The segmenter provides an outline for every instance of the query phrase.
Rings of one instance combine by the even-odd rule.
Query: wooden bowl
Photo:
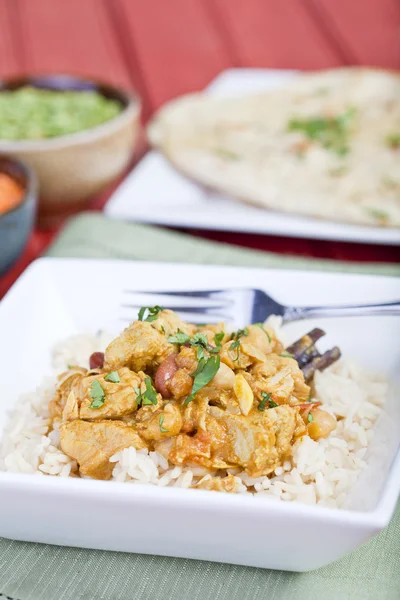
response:
[[[21,159],[34,169],[38,177],[40,193],[39,211],[41,215],[50,218],[57,215],[70,213],[85,207],[92,196],[102,191],[125,170],[131,159],[139,131],[140,102],[137,96],[108,84],[80,76],[61,74],[42,74],[8,79],[0,82],[0,90],[12,90],[25,86],[55,90],[93,90],[108,98],[118,100],[124,109],[114,118],[97,126],[74,133],[52,138],[9,141],[0,139],[0,152]]]

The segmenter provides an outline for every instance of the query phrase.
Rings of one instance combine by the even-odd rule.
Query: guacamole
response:
[[[88,129],[112,119],[123,110],[122,104],[118,101],[106,98],[96,91],[59,91],[42,89],[26,86],[13,91],[5,90],[0,92],[0,140],[19,140],[53,138]]]

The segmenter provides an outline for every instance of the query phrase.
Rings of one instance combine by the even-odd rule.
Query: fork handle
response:
[[[323,318],[328,317],[345,317],[362,316],[385,315],[400,315],[400,300],[391,302],[375,304],[354,305],[340,306],[323,306],[301,307],[286,307],[283,316],[283,321],[288,322],[292,321],[319,317]]]

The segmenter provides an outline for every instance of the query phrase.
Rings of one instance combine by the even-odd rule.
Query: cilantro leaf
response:
[[[307,419],[309,423],[313,421],[314,419],[313,414],[312,416],[311,411],[308,415]]]
[[[146,389],[144,392],[141,392],[140,388],[133,388],[137,396],[136,401],[138,406],[143,405],[141,406],[150,405],[157,405],[157,396],[155,391],[152,385],[150,377],[146,377],[144,381]]]
[[[224,331],[220,331],[220,332],[215,334],[214,337],[214,342],[216,347],[220,346],[223,339],[225,335],[225,333]]]
[[[369,214],[372,217],[381,224],[387,224],[390,220],[389,214],[386,211],[374,208],[375,207],[366,207],[365,209]]]
[[[220,366],[220,355],[215,356],[213,355],[207,359],[205,358],[201,359],[197,368],[195,372],[192,376],[194,376],[194,381],[191,394],[187,397],[184,404],[187,406],[194,398],[196,393],[202,388],[206,386],[214,377],[218,371]]]
[[[138,320],[141,321],[151,322],[157,319],[159,314],[163,309],[164,311],[163,307],[157,305],[153,307],[142,307],[139,311],[138,316]],[[143,317],[148,310],[148,314],[146,318]]]
[[[240,346],[240,341],[233,341],[229,348],[232,352],[233,351],[236,349],[237,349],[237,355],[235,360],[239,360]]]
[[[176,344],[183,345],[189,342],[190,340],[190,336],[178,329],[174,336],[169,336],[167,339],[168,342]]]
[[[91,383],[90,388],[89,395],[92,401],[90,408],[94,409],[95,408],[100,408],[104,404],[105,400],[105,393],[103,388],[98,380],[95,380]]]
[[[243,329],[239,329],[235,334],[235,332],[231,334],[231,340],[234,340],[230,346],[229,349],[233,352],[236,348],[237,350],[237,356],[235,360],[239,360],[240,346],[240,338],[244,336],[248,336],[249,332],[248,328],[247,327]]]
[[[195,377],[201,373],[204,367],[207,360],[207,358],[206,357],[202,357],[199,362],[196,370],[192,373],[191,374],[192,377]]]
[[[284,352],[279,355],[281,357],[290,358],[294,358],[294,355],[290,353],[286,352]]]
[[[262,399],[259,405],[258,404],[258,409],[263,412],[265,409],[268,402],[268,408],[273,408],[278,406],[279,405],[272,400],[271,399],[271,393],[262,392],[261,395]]]
[[[144,381],[146,388],[145,393],[144,391],[143,396],[142,405],[149,404],[157,405],[157,396],[155,391],[152,385],[151,380],[148,376]]]
[[[349,134],[348,128],[356,112],[354,108],[349,108],[347,111],[335,117],[330,116],[326,117],[320,116],[302,119],[291,119],[288,124],[288,130],[302,132],[309,140],[320,143],[323,148],[336,152],[339,156],[343,156],[349,152],[348,140]]]
[[[205,333],[197,332],[190,341],[190,345],[197,348],[197,360],[201,360],[203,358],[207,358],[205,352],[206,350],[210,351],[212,349],[208,343],[208,339]]]
[[[386,139],[386,143],[391,149],[395,150],[399,148],[400,148],[400,133],[395,133],[387,135]]]
[[[160,430],[162,433],[166,433],[170,431],[166,429],[163,426],[164,419],[164,415],[160,415],[159,420],[159,426]]]
[[[118,372],[119,371],[112,371],[104,377],[104,380],[107,381],[114,383],[120,383],[120,378]]]

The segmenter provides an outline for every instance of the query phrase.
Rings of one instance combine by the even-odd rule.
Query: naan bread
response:
[[[165,105],[156,115],[148,128],[149,140],[183,173],[203,184],[233,197],[270,209],[323,218],[335,221],[390,227],[400,227],[400,75],[394,72],[362,68],[344,68],[300,75],[276,91],[229,98],[213,98],[200,93],[187,95]]]

